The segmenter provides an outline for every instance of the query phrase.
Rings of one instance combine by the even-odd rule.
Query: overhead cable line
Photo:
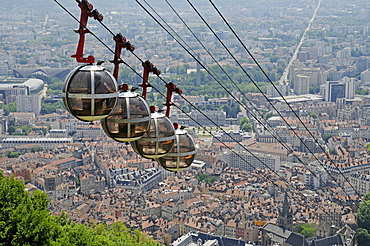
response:
[[[154,16],[140,3],[136,0],[141,7],[161,26],[164,30],[166,30],[169,35],[177,41],[180,45],[184,49],[206,70],[208,69],[201,63],[199,61],[196,55],[191,54],[188,49],[173,36],[158,20],[156,20]],[[287,124],[300,140],[305,147],[310,151],[313,156],[315,156],[320,165],[322,165],[320,161],[310,149],[307,145],[298,135],[295,131],[279,112],[275,109],[280,115],[285,122]],[[350,199],[351,199],[349,195],[338,182],[327,170],[325,170],[338,185],[340,187],[341,187],[344,192],[348,197]],[[256,83],[245,70],[241,67],[246,74],[249,78],[255,85],[260,91],[263,95],[264,94],[261,90]],[[222,88],[226,90],[235,101],[239,102],[232,93],[229,92],[225,86],[220,83],[219,83]],[[317,177],[317,175],[312,172],[309,168],[307,168],[307,165],[301,162],[315,177]],[[154,9],[144,0],[145,3],[158,15]],[[208,72],[217,82],[219,82],[212,74]],[[217,36],[205,21],[206,24],[211,30],[215,35],[217,38]],[[241,64],[235,59],[235,57],[231,54],[239,65]],[[275,135],[274,137],[280,142],[280,141]],[[160,19],[165,22],[163,18]],[[321,178],[318,179],[322,182]],[[230,52],[227,48],[226,46],[225,48]],[[221,39],[220,42],[222,42]]]
[[[248,152],[255,158],[258,160],[266,167],[276,175],[281,178],[283,182],[289,186],[295,188],[293,189],[297,189],[298,193],[305,198],[306,198],[303,193],[302,193],[296,188],[290,184],[289,183],[284,177],[282,177],[278,174],[270,167],[264,163],[256,156],[237,141],[236,142],[235,138],[228,133],[221,127],[212,120],[194,105],[185,98],[180,94],[181,97],[197,110],[205,117],[221,130]],[[216,138],[219,141],[225,146],[228,148],[246,163],[252,167],[252,168],[256,169],[255,167],[237,153],[224,143],[223,143],[215,136],[214,136],[212,132],[210,132],[212,136]],[[94,34],[93,33],[91,34],[95,37],[106,47],[113,53],[116,53],[111,49],[100,39]],[[139,76],[142,78],[141,74],[140,74],[133,68],[128,64],[126,62],[122,61],[126,66],[127,66]],[[176,105],[176,107],[182,111],[184,113],[190,118],[194,120],[193,118]],[[204,126],[199,123],[200,122],[194,121],[203,128],[208,132],[209,132]],[[157,75],[167,86],[167,82],[161,77],[157,74]],[[158,93],[165,97],[163,93],[161,93],[158,89],[154,88]],[[68,12],[71,16],[73,16],[70,12],[63,7],[64,10]],[[81,22],[75,18],[74,18],[77,22]],[[286,190],[286,193],[289,197],[289,195]],[[140,62],[141,61],[143,60],[139,58]],[[277,184],[275,185],[280,188]],[[53,0],[56,1],[57,3],[57,0]],[[326,213],[330,216],[327,212]],[[269,180],[268,177],[267,180]]]
[[[361,197],[358,191],[356,190],[348,179],[342,172],[334,162],[331,158],[329,153],[323,148],[317,139],[311,132],[296,113],[276,86],[262,68],[251,52],[249,50],[244,44],[240,38],[222,14],[212,0],[209,0],[209,1],[216,11],[232,32],[234,35],[242,45],[243,47],[247,52],[267,79],[287,105],[306,130],[315,141],[316,144],[320,147],[332,164],[336,167],[338,171],[344,179],[351,187],[356,193],[357,197]],[[271,104],[274,108],[277,111],[275,107]],[[319,5],[320,3],[322,1],[319,1]],[[325,169],[328,173],[327,169]]]
[[[247,101],[255,111],[260,117],[256,116],[253,111],[249,110],[249,108],[238,100],[239,105],[243,107],[249,115],[250,113],[254,119],[262,126],[270,132],[273,137],[288,151],[302,164],[303,164],[308,171],[323,184],[328,185],[324,183],[321,177],[318,177],[315,172],[309,169],[305,163],[301,159],[289,146],[289,145],[285,143],[281,136],[271,126],[265,118],[265,124],[259,119],[264,119],[263,115],[259,111],[258,109],[248,98],[225,70],[219,63],[209,50],[205,46],[203,43],[191,29],[170,3],[166,0],[165,1],[186,27],[216,63],[218,66],[224,73],[232,83],[236,87],[240,93]],[[186,43],[166,21],[149,5],[149,6],[166,25],[178,36],[180,40],[184,43],[195,53]],[[218,78],[221,78],[199,57],[198,59],[203,61],[208,68],[207,72],[211,74],[208,70],[210,70],[215,73]],[[225,88],[225,89],[230,96],[234,97],[235,96]],[[221,82],[215,78],[214,79],[222,86]],[[197,60],[198,64],[200,62]],[[144,0],[148,4],[148,3]]]
[[[286,180],[278,174],[267,165],[263,162],[262,163],[261,159],[256,156],[244,146],[239,143],[235,138],[228,133],[221,127],[212,120],[200,110],[185,98],[181,95],[180,95],[186,102],[192,106],[198,111],[206,118],[231,138],[234,141],[239,145],[246,151],[259,161],[260,161],[262,165],[263,165],[272,171],[278,176],[282,179]],[[143,5],[136,0],[137,3],[154,19],[163,29],[167,31],[170,36],[176,40],[176,38],[159,22]],[[181,43],[177,41],[194,59],[196,59],[193,54],[190,53]],[[162,79],[159,75],[157,75],[165,84],[166,82],[166,81]],[[189,117],[191,118],[189,115],[180,109],[183,112]],[[290,186],[292,186],[286,181],[284,182]],[[246,162],[249,166],[251,164],[247,162]],[[202,64],[201,65],[206,69]],[[145,0],[146,4],[148,4]],[[302,193],[301,194],[304,196]]]
[[[316,155],[310,150],[307,145],[301,138],[277,109],[273,103],[269,100],[265,94],[252,78],[248,74],[240,63],[230,51],[223,42],[217,35],[207,22],[192,3],[188,0],[187,1],[189,4],[203,21],[212,32],[218,40],[223,46],[229,54],[246,74],[261,93],[274,109],[284,121],[290,128],[293,132],[300,140],[305,147],[309,150],[314,157],[325,170],[334,181],[347,195],[350,199],[350,197],[343,187],[340,185],[338,180],[329,172],[327,166],[323,165]],[[280,94],[290,109],[295,115],[299,121],[312,138],[314,139],[316,143],[322,150],[326,155],[329,160],[334,164],[333,160],[330,157],[326,150],[321,146],[316,138],[307,127],[286,100],[277,89],[271,80],[263,70],[259,64],[259,68],[263,71],[264,75],[268,78],[269,81]],[[345,181],[349,183],[351,187],[356,193],[359,198],[360,196],[358,192],[343,174],[338,167],[336,167],[345,180]],[[242,46],[246,49],[245,45]]]

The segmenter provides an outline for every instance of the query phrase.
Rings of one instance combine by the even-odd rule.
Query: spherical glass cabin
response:
[[[103,129],[108,136],[113,139],[119,142],[131,142],[139,139],[148,131],[151,119],[150,114],[150,110],[148,105],[144,99],[136,93],[125,90],[119,94],[119,95],[117,104],[109,116],[101,120],[101,124]]]
[[[152,111],[151,115],[151,119],[149,129],[143,136],[143,137],[130,143],[136,153],[140,155],[145,158],[152,159],[160,158],[169,153],[173,146],[176,137],[175,133],[175,129],[171,121],[164,114]]]
[[[72,71],[69,74],[66,78],[62,91],[64,104],[66,108],[73,116],[82,121],[90,122],[93,121],[100,120],[108,116],[115,106],[118,98],[118,90],[116,81],[112,74],[103,67],[98,65],[83,65],[76,68]]]
[[[192,137],[184,130],[180,129],[176,129],[176,139],[173,147],[170,152],[166,155],[160,158],[156,159],[159,164],[165,169],[171,171],[180,171],[188,167],[193,163],[197,150],[195,143]]]

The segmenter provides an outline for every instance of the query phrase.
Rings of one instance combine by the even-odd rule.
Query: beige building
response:
[[[17,112],[34,112],[36,116],[40,115],[41,109],[41,96],[37,94],[33,94],[35,95],[29,95],[17,96],[16,98]]]

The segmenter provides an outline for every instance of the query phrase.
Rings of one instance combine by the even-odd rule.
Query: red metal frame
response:
[[[144,69],[142,79],[143,77],[143,82],[140,86],[142,87],[142,96],[146,101],[147,90],[148,86],[149,88],[150,86],[148,82],[149,74],[151,72],[156,75],[160,75],[161,73],[161,71],[156,68],[148,59],[147,61],[143,62],[142,65]]]
[[[113,63],[115,64],[113,75],[118,82],[119,66],[119,64],[122,63],[121,56],[121,52],[123,48],[127,48],[125,49],[131,51],[134,51],[135,47],[130,44],[130,42],[126,41],[126,38],[122,36],[123,35],[119,33],[113,38],[116,44],[115,49],[115,54]]]
[[[166,102],[165,104],[166,108],[166,117],[170,117],[170,108],[173,104],[172,102],[171,104],[172,93],[175,92],[179,94],[183,93],[182,92],[179,88],[177,88],[175,84],[172,82],[168,82],[170,83],[166,84],[167,91]]]
[[[103,20],[103,16],[95,9],[94,11],[93,9],[93,5],[91,4],[86,0],[81,0],[83,1],[76,0],[81,10],[80,20],[80,24],[79,29],[75,32],[79,33],[79,40],[77,49],[76,54],[70,56],[76,58],[76,61],[80,63],[92,63],[96,62],[94,56],[90,55],[87,57],[83,57],[85,37],[85,34],[90,32],[87,28],[87,24],[89,16],[90,17],[94,17],[95,20],[101,21]]]

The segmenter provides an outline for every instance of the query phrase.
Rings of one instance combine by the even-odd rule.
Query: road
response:
[[[305,37],[307,33],[310,29],[311,25],[316,17],[321,4],[321,1],[323,0],[319,0],[318,4],[316,7],[312,17],[309,22],[307,27],[304,32],[298,45],[295,51],[283,74],[279,81],[279,84],[283,85],[289,82],[288,80],[288,76],[289,70],[293,63],[297,58],[298,53],[304,41]]]

